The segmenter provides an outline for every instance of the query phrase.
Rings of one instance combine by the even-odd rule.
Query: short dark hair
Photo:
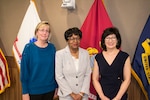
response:
[[[64,36],[66,41],[68,41],[68,38],[72,36],[74,33],[74,35],[78,35],[80,38],[81,40],[82,36],[82,33],[80,29],[76,27],[72,27],[74,28],[69,28],[69,29],[65,31]]]
[[[107,49],[105,43],[105,38],[109,35],[114,34],[115,35],[117,39],[117,43],[116,47],[118,50],[121,46],[121,41],[122,43],[121,37],[119,31],[116,27],[109,27],[111,28],[106,28],[103,32],[101,39],[101,46],[103,50],[107,51]]]

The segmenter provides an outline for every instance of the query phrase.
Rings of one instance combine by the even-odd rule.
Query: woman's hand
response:
[[[70,96],[74,99],[72,100],[76,100],[76,94],[75,93],[71,93]]]
[[[110,100],[108,97],[104,96],[100,98],[102,99],[100,100]]]
[[[58,91],[58,87],[57,89],[56,87],[53,99],[56,100],[60,97],[57,95]]]
[[[82,96],[79,94],[71,93],[70,95],[73,99],[74,100],[82,100]]]
[[[119,100],[121,99],[114,98],[111,100]]]
[[[80,94],[76,94],[76,100],[82,100],[82,96]]]
[[[30,100],[30,98],[29,94],[23,94],[22,96],[22,100]]]

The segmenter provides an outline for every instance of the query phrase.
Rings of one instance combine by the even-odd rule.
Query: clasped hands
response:
[[[81,93],[75,94],[76,93],[71,93],[70,95],[73,99],[74,100],[82,100],[83,94],[84,93],[79,92]]]
[[[105,96],[104,96],[100,99],[103,100],[121,100],[116,98],[111,99]]]

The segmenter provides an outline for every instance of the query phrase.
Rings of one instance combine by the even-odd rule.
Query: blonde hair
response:
[[[50,25],[48,21],[42,21],[36,26],[35,31],[35,36],[36,34],[36,33],[42,25],[48,25],[49,27],[49,34],[51,30],[50,29]]]
[[[34,34],[35,34],[35,38],[37,39],[38,37],[36,35],[37,32],[41,26],[45,25],[49,26],[49,34],[51,32],[50,25],[48,21],[41,21],[40,24],[39,22],[37,26],[36,26]],[[51,37],[51,34],[50,34],[48,39],[52,38]]]

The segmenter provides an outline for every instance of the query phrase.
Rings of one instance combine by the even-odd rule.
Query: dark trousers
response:
[[[32,95],[30,95],[30,100],[53,100],[53,98],[55,91],[51,91],[53,92],[49,92],[44,94]]]

